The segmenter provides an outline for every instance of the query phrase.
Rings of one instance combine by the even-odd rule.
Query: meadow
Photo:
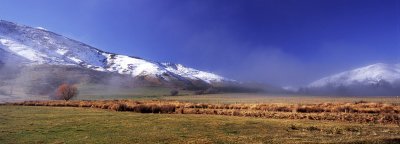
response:
[[[68,101],[27,101],[0,105],[0,143],[352,143],[400,143],[400,101],[398,97],[361,97],[283,95],[248,93],[220,94],[196,95],[189,91],[180,91],[179,96],[169,96],[170,89],[166,88],[151,87],[132,89],[105,89],[97,87],[84,87],[78,97]]]
[[[118,112],[110,110],[89,108],[63,107],[13,106],[0,106],[0,143],[202,143],[200,144],[209,143],[396,143],[400,142],[400,130],[398,126],[389,124],[388,125],[374,124],[322,121],[269,119],[245,117],[238,117],[214,115],[201,115],[189,114],[185,115],[177,114],[147,114],[128,112]]]

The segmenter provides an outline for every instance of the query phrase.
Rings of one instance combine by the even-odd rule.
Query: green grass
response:
[[[400,142],[400,128],[396,125],[384,125],[362,124],[319,121],[297,120],[283,120],[222,116],[200,115],[158,114],[143,114],[128,112],[117,112],[105,110],[86,108],[50,107],[6,106],[0,106],[0,143],[316,143],[320,142],[335,143],[355,142],[368,143]]]

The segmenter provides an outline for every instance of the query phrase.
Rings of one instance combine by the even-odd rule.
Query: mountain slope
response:
[[[379,64],[375,64],[360,68],[355,69],[353,70],[347,71],[327,77],[321,79],[311,83],[308,87],[321,87],[330,85],[331,86],[348,86],[357,84],[370,85],[377,84],[380,82],[385,81],[391,84],[395,84],[396,82],[400,81],[400,64],[389,64],[377,63]]]
[[[323,78],[313,82],[306,87],[307,91],[312,93],[314,92],[321,93],[334,94],[367,95],[396,95],[400,94],[400,64],[390,64],[378,63],[375,64],[347,71]]]
[[[199,83],[212,85],[216,83],[229,83],[234,81],[212,73],[201,71],[178,64],[168,63],[160,63],[139,58],[124,55],[120,55],[103,51],[80,42],[68,38],[46,30],[42,28],[37,28],[21,25],[6,21],[0,19],[0,53],[2,63],[13,62],[24,65],[57,65],[76,66],[102,72],[111,72],[125,75],[129,75],[135,78],[139,78],[158,82],[159,83],[173,83],[178,81],[185,83]]]

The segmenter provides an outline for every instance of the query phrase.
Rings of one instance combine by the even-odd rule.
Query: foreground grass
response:
[[[283,143],[317,143],[321,142],[334,143],[353,143],[357,142],[368,143],[391,143],[400,142],[400,130],[398,126],[392,125],[356,124],[335,122],[300,120],[281,120],[254,118],[202,115],[158,114],[145,114],[126,112],[117,112],[99,109],[83,108],[57,107],[4,106],[0,106],[0,143]]]

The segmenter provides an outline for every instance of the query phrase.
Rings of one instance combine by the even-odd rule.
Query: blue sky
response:
[[[244,0],[34,0],[0,0],[0,19],[7,20],[31,26],[40,26],[55,32],[75,39],[104,50],[116,53],[137,56],[157,61],[168,61],[183,64],[192,67],[217,73],[235,79],[246,81],[255,81],[280,85],[303,85],[321,77],[345,70],[379,62],[390,63],[400,63],[400,1],[392,0]]]

